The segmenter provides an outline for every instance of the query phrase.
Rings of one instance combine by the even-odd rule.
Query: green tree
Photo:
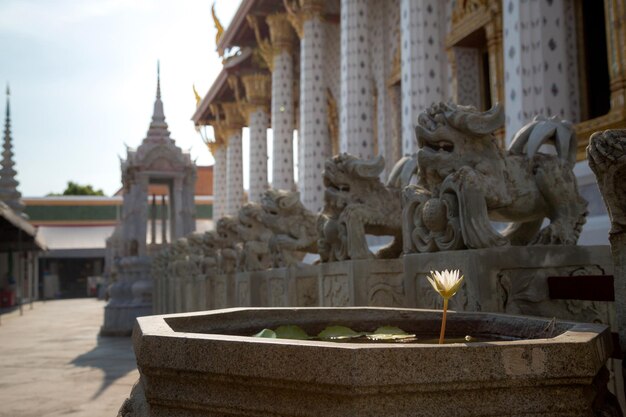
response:
[[[96,190],[90,185],[81,185],[72,181],[68,181],[67,187],[62,194],[54,193],[49,193],[48,196],[58,196],[62,195],[67,196],[76,196],[80,195],[97,196],[104,196],[104,192],[100,189]]]

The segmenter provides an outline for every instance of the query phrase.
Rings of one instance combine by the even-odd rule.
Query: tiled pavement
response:
[[[130,338],[104,338],[97,335],[103,320],[104,302],[88,298],[40,302],[34,303],[32,309],[26,304],[21,317],[18,309],[1,315],[0,324],[0,417],[115,417],[120,406],[129,393],[138,376]]]

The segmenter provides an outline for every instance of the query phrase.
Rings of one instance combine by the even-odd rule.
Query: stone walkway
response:
[[[0,417],[54,417],[59,416],[82,417],[114,417],[138,377],[130,338],[98,338],[98,332],[103,320],[104,302],[93,299],[75,299],[34,303],[32,311],[27,304],[22,317],[17,310],[0,316]]]

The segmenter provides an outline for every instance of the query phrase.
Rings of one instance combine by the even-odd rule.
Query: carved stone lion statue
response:
[[[225,216],[217,220],[216,229],[220,251],[219,273],[224,274],[234,273],[237,269],[241,251],[241,240],[238,233],[238,220],[231,216]]]
[[[394,237],[393,243],[377,252],[377,258],[395,258],[400,255],[402,248],[402,228],[401,187],[384,185],[379,177],[385,166],[383,157],[379,156],[370,160],[363,160],[345,153],[334,156],[326,161],[323,177],[325,188],[325,207],[318,219],[319,240],[318,245],[322,261],[327,262],[355,259],[365,259],[373,256],[369,250],[366,240],[366,234],[383,236],[390,235]],[[395,175],[391,175],[392,181],[399,182]],[[397,165],[392,172],[402,171]],[[401,166],[408,161],[404,159]]]
[[[483,248],[512,244],[516,245],[537,244],[576,244],[586,217],[587,202],[579,196],[573,170],[576,154],[576,137],[571,123],[553,118],[547,119],[538,117],[516,133],[507,151],[502,149],[493,133],[504,124],[503,108],[497,104],[487,112],[481,112],[472,107],[441,103],[433,106],[419,116],[415,130],[419,148],[417,155],[419,170],[418,185],[405,187],[403,215],[405,252],[425,252],[463,248]],[[489,221],[512,222],[500,235]],[[545,144],[553,144],[557,154],[541,153],[538,149]],[[550,219],[550,224],[540,231],[544,218]]]
[[[612,237],[626,233],[626,129],[619,129],[597,132],[592,135],[587,149],[587,153],[590,167],[595,174],[612,223],[610,233]]]
[[[270,251],[270,241],[273,236],[273,232],[263,224],[262,219],[263,209],[260,204],[254,203],[248,203],[241,208],[238,214],[239,221],[238,228],[238,234],[243,243],[239,270],[246,271],[256,271],[268,269],[274,266],[273,257]]]
[[[291,191],[274,189],[268,189],[263,195],[261,203],[263,209],[262,222],[275,234],[270,240],[270,250],[283,256],[282,262],[286,265],[296,264],[300,260],[293,252],[301,252],[318,253],[317,246],[318,235],[316,224],[317,214],[313,213],[305,208],[300,201],[300,193]]]
[[[202,239],[203,261],[203,273],[207,276],[218,274],[218,269],[220,256],[219,249],[219,238],[216,231],[209,231],[204,233]]]

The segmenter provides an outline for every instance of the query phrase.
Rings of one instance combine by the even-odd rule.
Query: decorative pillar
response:
[[[261,54],[272,73],[271,115],[273,135],[272,178],[272,187],[280,189],[294,189],[293,152],[293,135],[294,131],[293,62],[292,53],[293,31],[285,13],[269,15],[266,19],[270,34],[270,40],[262,39],[256,20],[250,16],[248,20],[254,30]]]
[[[242,160],[242,135],[241,130],[243,126],[243,120],[240,113],[238,104],[235,102],[221,104],[225,115],[225,126],[222,130],[227,143],[226,198],[226,215],[236,215],[243,204],[243,183]]]
[[[414,134],[414,127],[419,113],[433,104],[444,100],[447,68],[443,45],[445,13],[445,2],[434,0],[400,0],[401,14],[401,43],[402,133],[402,148],[405,155],[416,153],[417,144]]]
[[[341,77],[340,120],[340,148],[342,152],[347,152],[360,158],[369,159],[374,155],[372,84],[370,61],[369,28],[369,13],[368,0],[341,0]]]
[[[143,256],[147,254],[146,246],[147,240],[148,212],[148,195],[149,179],[147,175],[141,172],[138,176],[137,183],[135,184],[136,190],[136,205],[138,221],[137,222],[137,232],[134,238],[137,242],[138,253],[133,255]]]
[[[179,238],[184,237],[183,214],[183,177],[175,177],[173,187],[170,197],[172,235],[171,239],[173,243]]]
[[[605,13],[607,22],[607,47],[608,51],[610,84],[611,94],[611,111],[622,111],[622,122],[626,116],[626,17],[626,5],[623,1],[615,0],[604,0]]]
[[[328,108],[325,88],[324,65],[326,58],[325,24],[322,19],[322,14],[325,4],[323,0],[302,0],[298,10],[288,9],[289,19],[300,39],[300,128],[298,132],[299,136],[300,156],[300,182],[299,186],[303,203],[306,208],[314,212],[322,211],[324,191],[322,175],[325,160],[330,156],[330,140],[328,128]]]
[[[157,210],[156,201],[156,195],[152,194],[152,198],[150,215],[151,235],[151,245],[156,245],[156,234],[157,236],[156,227]]]
[[[197,172],[195,166],[193,167],[188,167],[183,178],[182,185],[182,204],[181,209],[183,224],[183,236],[186,236],[194,232],[196,227],[195,193],[195,185],[197,178]]]
[[[214,141],[208,141],[207,146],[214,159],[213,174],[213,196],[212,219],[215,228],[217,220],[226,215],[226,196],[227,190],[226,186],[227,170],[227,156],[226,141],[223,133],[221,129],[220,115],[220,105],[214,104],[211,109],[212,113],[216,115],[217,119],[211,125],[214,132]]]
[[[570,80],[578,80],[577,65],[568,65],[566,0],[542,1],[522,1],[518,0],[505,3],[503,12],[505,92],[506,108],[506,139],[508,143],[518,130],[537,115],[552,116],[568,119],[575,122],[578,118],[578,97],[575,83],[571,84]]]
[[[168,209],[166,203],[165,195],[161,195],[161,242],[162,244],[166,244],[168,239],[167,238],[168,223],[167,218],[167,211]]]
[[[260,202],[263,194],[268,187],[267,152],[267,131],[269,124],[269,117],[268,106],[271,96],[271,80],[269,74],[259,73],[247,75],[241,77],[246,94],[246,103],[243,103],[243,113],[247,121],[250,135],[249,152],[250,157],[249,168],[249,179],[250,183],[248,196],[250,202]]]

